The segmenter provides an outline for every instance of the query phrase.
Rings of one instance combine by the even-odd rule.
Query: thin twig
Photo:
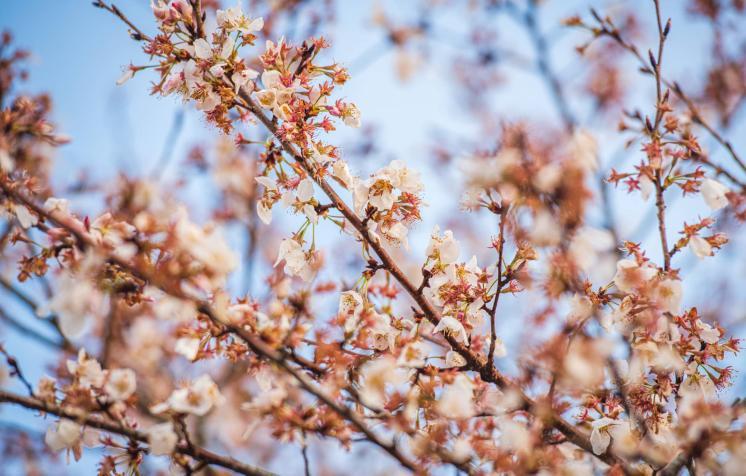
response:
[[[498,244],[499,248],[498,253],[498,270],[497,274],[498,284],[494,299],[493,305],[490,311],[490,343],[487,364],[490,368],[494,367],[494,354],[496,346],[496,312],[500,296],[504,285],[507,281],[502,279],[503,269],[503,259],[505,240],[504,236],[505,224],[508,213],[508,209],[502,209],[500,215]]]
[[[109,5],[101,0],[95,0],[92,4],[96,7],[104,9],[112,13],[122,20],[126,24],[128,25],[131,30],[130,34],[133,39],[137,41],[143,40],[148,42],[152,41],[151,37],[145,34],[137,27],[122,13],[120,9],[113,4]]]
[[[657,55],[654,64],[652,64],[656,87],[656,107],[655,120],[653,126],[653,130],[649,131],[653,141],[660,151],[660,139],[659,128],[664,115],[663,108],[663,104],[665,100],[662,90],[662,83],[661,68],[666,37],[670,26],[670,19],[665,32],[663,26],[660,9],[659,0],[653,0],[656,14],[659,41]],[[667,241],[667,237],[665,219],[665,203],[663,194],[666,187],[665,178],[660,166],[656,168],[654,184],[656,189],[656,203],[659,233],[664,263],[664,270],[669,272],[670,266],[671,258]]]
[[[0,344],[0,353],[4,355],[7,363],[12,369],[11,375],[17,377],[22,383],[26,388],[29,396],[34,397],[34,392],[33,387],[29,381],[27,380],[20,367],[16,358],[12,356],[7,352],[2,344]]]

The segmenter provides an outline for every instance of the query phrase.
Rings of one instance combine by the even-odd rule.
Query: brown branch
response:
[[[656,202],[658,226],[664,262],[664,270],[670,270],[670,266],[671,256],[667,242],[665,219],[665,203],[663,197],[663,186],[660,182],[661,178],[660,175],[660,171],[658,171],[655,183],[656,189]]]
[[[205,36],[204,26],[203,21],[202,0],[192,0],[193,12],[195,18],[196,30],[197,37],[202,38]]]
[[[31,397],[23,397],[0,389],[0,403],[10,403],[41,412],[51,414],[83,424],[87,426],[125,437],[131,440],[144,443],[148,442],[147,433],[123,426],[119,423],[72,408],[66,408]],[[253,476],[269,476],[274,474],[261,468],[243,463],[231,457],[217,454],[203,448],[191,446],[184,442],[179,442],[175,449],[176,453],[188,456],[203,463],[219,466],[241,474]]]
[[[108,368],[110,365],[110,361],[112,353],[112,347],[115,345],[118,310],[118,299],[114,296],[112,296],[110,302],[110,307],[108,315],[105,317],[103,339],[103,344],[99,360],[104,368]]]
[[[651,52],[650,58],[656,85],[656,109],[655,120],[652,131],[649,131],[653,141],[660,150],[660,137],[659,128],[664,115],[663,109],[663,105],[668,95],[663,96],[662,85],[661,66],[666,37],[670,28],[670,19],[664,31],[660,10],[659,0],[653,0],[656,14],[659,41],[658,42],[657,58],[654,59]],[[665,219],[665,202],[663,197],[663,193],[666,187],[666,179],[663,175],[659,166],[656,170],[654,185],[656,189],[656,202],[658,225],[662,251],[664,262],[664,270],[669,272],[671,258],[667,241]]]
[[[682,468],[698,457],[707,449],[709,442],[709,434],[705,431],[697,440],[692,443],[688,449],[682,451],[656,474],[660,476],[677,476]]]
[[[498,262],[497,275],[498,283],[494,299],[493,305],[490,311],[490,344],[488,354],[487,364],[489,368],[494,368],[494,354],[496,346],[496,312],[500,297],[504,284],[508,282],[507,278],[504,282],[502,278],[503,270],[503,260],[505,240],[504,235],[505,223],[507,219],[508,210],[503,208],[500,215],[498,245],[499,246],[498,255]]]

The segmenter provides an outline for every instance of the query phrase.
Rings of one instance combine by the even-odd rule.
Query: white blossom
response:
[[[460,354],[452,350],[451,350],[446,353],[445,360],[445,365],[447,368],[458,367],[464,367],[467,363],[466,359]]]
[[[37,215],[33,213],[25,206],[15,204],[17,205],[13,205],[13,212],[17,218],[18,222],[22,228],[27,229],[34,226],[38,223],[38,219]]]
[[[135,71],[135,69],[131,67],[127,67],[121,76],[117,79],[116,84],[118,86],[122,85],[134,77]]]
[[[640,265],[634,260],[624,259],[617,262],[617,271],[614,277],[614,282],[618,289],[623,292],[628,293],[634,292],[636,288],[642,285],[654,277],[657,273],[656,269],[646,264]]]
[[[445,386],[441,395],[436,404],[436,409],[442,417],[455,419],[468,418],[474,415],[475,411],[474,401],[473,397],[474,385],[468,377],[464,374],[460,373],[455,378],[452,384]]]
[[[381,235],[394,245],[403,245],[405,249],[408,249],[408,238],[407,240],[408,231],[407,227],[401,222],[395,222],[394,224],[381,227]]]
[[[728,206],[728,200],[726,194],[730,192],[728,188],[717,181],[710,179],[704,179],[700,190],[703,198],[708,207],[716,211]]]
[[[688,245],[691,252],[700,259],[704,259],[705,257],[712,256],[713,252],[712,247],[709,242],[705,239],[697,235],[691,237]]]
[[[242,404],[241,409],[249,412],[262,413],[277,407],[283,403],[288,394],[286,389],[281,380],[278,380],[275,375],[263,368],[255,376],[260,391],[248,402]]]
[[[282,240],[279,250],[277,259],[273,265],[276,266],[283,261],[285,262],[284,271],[287,275],[301,277],[304,281],[309,282],[313,277],[314,273],[309,260],[309,254],[303,250],[302,245],[296,240],[291,238]]]
[[[247,67],[242,70],[234,72],[231,76],[231,80],[234,84],[236,94],[243,87],[247,87],[250,81],[255,79],[259,76],[259,72],[253,69]]]
[[[130,369],[115,369],[108,372],[106,383],[104,386],[104,390],[109,397],[115,401],[123,401],[128,399],[136,390],[136,376],[134,371]]]
[[[409,343],[403,348],[397,362],[397,364],[403,367],[416,368],[423,368],[426,364],[426,357],[427,357],[425,344],[421,341],[417,340]]]
[[[388,315],[376,313],[373,317],[373,324],[369,329],[369,331],[373,341],[371,347],[376,350],[381,351],[395,348],[395,340],[398,333],[391,325],[391,319]]]
[[[179,242],[179,247],[190,254],[214,275],[210,282],[214,285],[221,285],[229,273],[235,269],[238,259],[224,239],[219,229],[213,226],[201,227],[193,223],[188,219],[186,210],[182,207],[177,213],[178,218],[175,228],[175,232]]]
[[[498,425],[501,433],[500,438],[500,444],[504,446],[508,450],[521,453],[525,453],[531,449],[531,434],[524,423],[516,421],[506,415],[505,417],[499,419]]]
[[[104,378],[104,373],[100,364],[96,359],[87,356],[85,349],[81,348],[78,353],[77,361],[68,360],[66,364],[68,370],[77,380],[79,385],[87,388],[94,387],[98,388],[103,384]]]
[[[612,436],[611,431],[612,429],[621,423],[620,421],[605,417],[591,422],[592,430],[590,438],[592,449],[594,454],[599,455],[605,453],[611,441]]]
[[[592,171],[598,169],[598,145],[594,137],[588,131],[577,129],[573,134],[570,147],[572,157],[575,163],[583,170]]]
[[[170,396],[167,401],[152,407],[151,411],[156,414],[169,410],[179,413],[187,413],[202,416],[209,412],[215,406],[220,405],[224,402],[224,398],[221,394],[218,388],[209,375],[203,375],[186,386],[175,390]]]
[[[468,339],[466,331],[462,323],[453,317],[449,316],[443,316],[434,329],[433,333],[441,332],[445,335],[453,336],[456,341],[462,343],[466,343]]]
[[[250,34],[256,32],[261,31],[264,25],[263,18],[260,17],[252,20],[246,17],[242,10],[240,1],[236,6],[228,8],[224,10],[220,9],[216,10],[216,17],[218,26],[229,32],[236,31],[246,34]]]
[[[398,369],[394,358],[389,356],[385,356],[366,362],[360,369],[360,375],[362,382],[360,393],[361,400],[368,406],[379,409],[384,407],[386,399],[386,390],[388,385],[394,386],[403,383],[406,379],[406,375]]]
[[[653,182],[647,175],[641,174],[639,180],[639,186],[640,190],[643,200],[647,201],[652,193],[655,191],[655,186]]]
[[[193,337],[182,337],[176,340],[174,350],[175,352],[182,355],[188,359],[193,361],[196,358],[200,348],[200,339]]]
[[[350,333],[356,328],[363,310],[363,300],[359,293],[355,291],[347,291],[340,294],[338,314],[344,318],[344,328],[346,333]]]
[[[682,407],[697,401],[702,400],[709,401],[713,399],[717,391],[715,384],[709,376],[699,374],[696,370],[696,362],[692,362],[693,370],[687,369],[687,376],[680,386],[679,394],[682,398]]]
[[[265,70],[260,77],[265,89],[257,91],[256,95],[259,102],[264,108],[272,110],[274,115],[286,121],[288,118],[282,106],[287,104],[293,96],[293,89],[284,85],[281,79],[281,73],[276,70]]]
[[[51,213],[58,212],[65,214],[69,213],[69,204],[68,200],[54,197],[51,197],[46,200],[44,204],[44,208],[47,212]]]
[[[272,219],[272,210],[271,205],[268,205],[263,198],[262,200],[257,200],[257,213],[260,219],[267,225],[271,223]],[[256,182],[264,186],[265,189],[264,194],[266,196],[271,193],[280,194],[276,180],[270,177],[264,176],[259,176],[255,178]]]
[[[174,430],[172,421],[159,424],[154,425],[145,430],[147,436],[151,454],[156,455],[167,455],[172,454],[178,441],[178,437]]]
[[[12,172],[15,168],[15,161],[10,155],[6,149],[0,149],[0,170],[7,173]]]
[[[438,262],[443,265],[451,264],[456,262],[460,253],[459,243],[454,238],[452,230],[446,230],[441,237],[437,225],[431,235],[430,241],[426,249],[426,255],[431,259]]]
[[[562,177],[562,169],[557,163],[550,163],[543,166],[533,178],[534,185],[541,191],[545,193],[553,193],[561,181]]]
[[[193,42],[194,49],[194,53],[197,58],[204,59],[210,59],[212,56],[212,48],[210,44],[203,38],[199,38]]]
[[[607,230],[586,226],[579,229],[574,235],[570,243],[569,252],[575,262],[584,272],[588,273],[599,267],[603,254],[612,250],[615,245],[613,235]]]
[[[559,223],[555,217],[549,212],[545,210],[541,210],[534,218],[533,226],[531,229],[530,235],[532,242],[539,246],[554,246],[560,243],[561,237],[561,228]]]
[[[671,279],[663,280],[656,286],[655,291],[656,300],[659,306],[665,311],[675,315],[679,313],[681,309],[682,297],[682,285],[680,281]]]
[[[708,344],[716,344],[720,339],[720,334],[719,330],[700,320],[697,320],[696,325],[698,329],[701,340]]]
[[[581,295],[576,293],[571,300],[571,307],[569,317],[570,321],[574,323],[583,321],[592,315],[594,306],[590,299],[586,295]]]
[[[44,440],[48,447],[54,452],[58,452],[64,449],[72,449],[78,444],[81,438],[81,426],[71,420],[63,419],[48,428]]]
[[[344,186],[349,188],[353,183],[353,178],[349,170],[348,164],[343,160],[339,159],[333,163],[332,168],[332,176],[339,180]]]
[[[344,111],[343,116],[343,121],[347,126],[355,128],[359,128],[361,125],[361,114],[358,108],[355,104],[348,104]]]

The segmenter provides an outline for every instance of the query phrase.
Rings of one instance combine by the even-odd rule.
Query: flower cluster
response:
[[[353,206],[357,214],[369,220],[368,231],[374,234],[379,234],[393,244],[407,246],[407,224],[420,219],[421,192],[423,187],[417,172],[410,169],[399,161],[392,161],[389,165],[381,169],[365,180],[355,178],[351,180],[350,187],[352,191]],[[342,182],[350,181],[343,170],[337,174]]]

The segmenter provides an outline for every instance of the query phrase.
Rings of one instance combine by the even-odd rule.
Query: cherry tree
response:
[[[144,95],[129,79],[147,76],[151,95],[172,98],[197,111],[217,139],[194,148],[184,164],[212,180],[219,195],[208,222],[196,221],[189,202],[158,180],[123,173],[113,185],[104,183],[99,213],[78,211],[52,183],[51,153],[70,140],[51,121],[51,98],[17,93],[26,57],[5,33],[0,48],[0,193],[3,300],[0,315],[4,328],[49,347],[56,357],[47,376],[31,381],[23,369],[38,356],[13,354],[5,348],[0,404],[46,419],[43,434],[0,432],[4,454],[31,474],[44,474],[45,461],[96,454],[98,474],[182,473],[267,475],[302,466],[307,474],[361,471],[360,462],[406,474],[742,474],[746,459],[745,411],[733,385],[738,367],[734,313],[720,306],[714,290],[725,289],[722,302],[738,303],[740,279],[725,267],[730,239],[737,242],[746,213],[746,163],[728,137],[746,95],[746,54],[734,47],[746,12],[743,2],[688,1],[688,14],[708,24],[713,38],[713,64],[697,66],[707,76],[703,86],[675,78],[665,69],[675,27],[667,15],[668,2],[650,0],[631,8],[589,9],[551,23],[574,36],[579,88],[555,70],[543,1],[422,2],[422,16],[408,23],[380,6],[373,11],[374,26],[384,33],[401,81],[415,81],[445,33],[429,19],[442,13],[476,19],[447,37],[459,46],[451,58],[450,91],[480,132],[468,141],[446,131],[432,146],[432,157],[418,161],[403,156],[369,168],[377,139],[356,99],[343,91],[352,77],[323,33],[335,23],[335,1],[249,2],[249,6],[202,0],[153,0],[150,24],[135,24],[121,5],[95,0],[103,21],[127,34],[143,48],[116,83]],[[503,86],[504,72],[525,69],[547,90],[555,120],[515,118],[484,97]],[[500,41],[481,22],[508,21],[529,40],[519,47]],[[291,42],[285,30],[300,17],[307,18],[307,38]],[[431,208],[448,210],[448,219],[418,235]],[[641,217],[642,235],[618,223],[632,209]],[[711,302],[695,302],[686,296],[694,286],[709,286]],[[706,215],[686,209],[672,214],[676,200],[695,200]],[[436,170],[436,189],[427,188],[422,163]],[[248,248],[239,250],[227,229],[240,229]],[[359,148],[335,143],[342,128]],[[714,277],[696,268],[700,262],[713,262]],[[239,264],[247,286],[236,285]],[[43,320],[44,333],[28,320]],[[618,160],[607,155],[619,143]]]

